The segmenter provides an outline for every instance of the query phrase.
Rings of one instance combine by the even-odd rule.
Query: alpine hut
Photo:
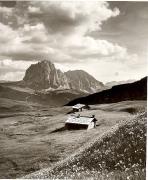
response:
[[[96,121],[97,121],[94,115],[91,116],[93,117],[84,116],[76,115],[78,116],[74,115],[70,115],[66,121],[65,123],[65,127],[68,129],[91,129],[96,127]]]
[[[84,104],[77,104],[73,106],[72,105],[73,111],[74,112],[80,112],[84,109],[89,109],[89,106]]]

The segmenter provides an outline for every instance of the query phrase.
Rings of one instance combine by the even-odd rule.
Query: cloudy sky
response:
[[[23,78],[25,71],[31,64],[41,60],[47,59],[55,63],[56,67],[60,68],[64,71],[71,69],[82,69],[93,75],[98,80],[103,82],[124,80],[131,79],[139,79],[145,76],[146,72],[148,44],[148,2],[110,2],[97,1],[93,2],[61,1],[57,2],[49,1],[34,1],[16,2],[0,1],[0,80],[20,80]]]

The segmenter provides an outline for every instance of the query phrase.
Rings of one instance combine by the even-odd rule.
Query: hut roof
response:
[[[73,106],[72,107],[76,109],[79,109],[86,106],[83,104],[77,104]]]
[[[70,115],[66,121],[66,123],[80,124],[88,125],[96,118],[92,117],[82,116],[77,116],[71,115],[71,117]]]

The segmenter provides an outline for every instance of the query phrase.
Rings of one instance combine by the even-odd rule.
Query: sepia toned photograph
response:
[[[148,1],[107,1],[61,0],[55,1],[51,0],[47,1],[0,1],[0,179],[42,179],[61,180],[59,179],[76,180],[146,180],[146,149],[147,127],[147,71],[148,49]]]

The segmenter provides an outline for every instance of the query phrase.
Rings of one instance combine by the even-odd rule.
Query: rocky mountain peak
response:
[[[83,90],[89,92],[95,92],[99,91],[99,90],[104,88],[104,86],[102,82],[98,81],[92,76],[86,72],[82,70],[72,70],[74,71],[69,71],[65,72],[66,75],[70,83],[70,87],[73,89],[81,89],[83,92]]]
[[[95,92],[99,90],[104,87],[103,83],[102,83],[98,81],[92,76],[86,72],[82,70],[80,70],[68,71],[64,73],[60,70],[55,68],[54,64],[50,61],[45,60],[41,61],[36,64],[31,65],[26,71],[25,75],[23,79],[26,85],[34,89],[51,89],[49,88],[56,89],[73,89],[85,92],[89,92],[90,93]]]
[[[42,61],[38,61],[40,62],[36,63],[42,67],[47,67],[53,69],[55,69],[55,67],[53,63],[49,60],[44,60]]]
[[[52,88],[56,89],[60,87],[65,88],[69,88],[69,85],[66,76],[58,69],[56,69],[53,63],[49,61],[45,60],[40,62],[39,62],[36,64],[31,65],[26,71],[26,73],[23,79],[27,85],[34,89],[45,89]]]

